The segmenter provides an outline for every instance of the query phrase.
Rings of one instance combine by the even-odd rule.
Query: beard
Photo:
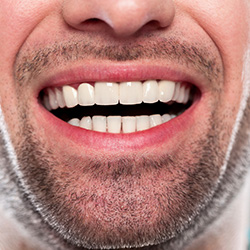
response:
[[[15,147],[15,151],[10,154],[11,148],[10,142],[5,139],[6,148],[3,148],[4,159],[13,158],[12,162],[8,162],[2,170],[8,183],[1,187],[7,203],[11,204],[12,210],[33,236],[50,245],[54,249],[113,248],[157,246],[150,247],[170,249],[180,249],[200,233],[219,216],[240,188],[247,170],[247,161],[243,160],[248,157],[246,149],[249,144],[246,135],[248,118],[245,114],[239,136],[235,144],[229,162],[226,156],[228,142],[220,142],[221,132],[225,129],[224,119],[215,112],[211,116],[209,120],[210,128],[202,137],[193,142],[188,153],[182,151],[182,155],[166,153],[156,156],[130,154],[122,157],[95,159],[85,156],[67,155],[66,151],[62,153],[66,159],[63,163],[53,155],[53,150],[45,150],[44,141],[36,137],[35,129],[30,121],[29,107],[23,103],[20,110],[22,125],[21,129],[22,139]],[[11,195],[9,189],[13,192],[16,202],[7,197]],[[214,107],[221,105],[218,100]],[[249,101],[246,114],[249,114]],[[59,169],[61,165],[65,166]]]
[[[195,141],[190,147],[194,160],[189,162],[189,157],[182,152],[182,156],[165,154],[157,156],[137,156],[132,154],[121,157],[94,159],[90,157],[82,157],[74,155],[68,155],[61,158],[66,159],[63,163],[54,157],[52,151],[44,150],[43,142],[36,137],[32,125],[28,123],[29,119],[28,108],[22,112],[26,118],[23,122],[23,139],[16,149],[19,166],[19,170],[22,174],[22,181],[21,185],[29,204],[47,226],[53,228],[56,237],[64,240],[69,244],[66,249],[70,246],[89,248],[107,248],[142,247],[152,245],[158,245],[162,243],[170,249],[177,249],[178,244],[182,249],[184,236],[193,228],[201,232],[214,217],[213,211],[210,207],[217,195],[222,166],[225,158],[225,153],[221,149],[221,143],[218,139],[221,129],[220,121],[215,115],[210,118],[210,129],[204,138]],[[201,217],[203,222],[197,229]],[[63,164],[63,170],[57,168]],[[219,215],[219,209],[215,217]]]

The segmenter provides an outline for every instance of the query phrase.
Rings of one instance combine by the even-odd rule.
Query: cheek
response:
[[[196,21],[207,34],[218,49],[223,62],[223,73],[224,75],[223,92],[220,98],[218,107],[217,108],[218,119],[223,119],[226,126],[222,131],[226,131],[231,132],[237,115],[239,111],[242,94],[245,90],[243,88],[244,84],[242,80],[242,71],[244,62],[243,59],[246,53],[248,44],[250,6],[249,1],[239,0],[219,0],[221,1],[213,0],[176,0],[177,5],[179,3]]]
[[[0,90],[1,102],[0,100],[1,107],[7,127],[7,129],[12,140],[18,140],[19,138],[18,134],[20,127],[19,123],[19,119],[17,109],[18,105],[14,94],[14,90],[10,84],[9,87],[6,83],[4,87],[1,82],[1,86]]]
[[[35,0],[37,1],[29,0],[22,1],[10,0],[0,0],[0,28],[1,32],[0,41],[0,65],[1,71],[5,72],[9,71],[10,67],[13,67],[15,58],[18,52],[25,41],[30,34],[39,23],[46,15],[48,13],[52,11],[58,1],[56,0]]]
[[[20,1],[12,0],[0,0],[0,29],[1,31],[0,42],[0,97],[1,95],[0,103],[9,131],[12,131],[13,140],[17,140],[19,131],[20,115],[18,118],[18,108],[17,96],[21,94],[17,92],[13,77],[15,62],[16,57],[21,47],[33,30],[43,19],[47,13],[53,10],[58,1],[56,0],[35,0],[37,1],[29,0]]]

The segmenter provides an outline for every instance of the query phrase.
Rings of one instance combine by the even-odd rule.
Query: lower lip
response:
[[[48,111],[40,104],[38,104],[39,114],[43,117],[45,122],[44,127],[51,128],[54,137],[58,136],[67,138],[67,139],[76,144],[81,146],[83,145],[88,148],[107,151],[115,151],[115,152],[127,150],[137,150],[161,144],[172,139],[192,126],[194,119],[194,112],[197,106],[200,102],[200,97],[183,113],[167,122],[147,130],[131,133],[125,134],[121,133],[119,134],[105,133],[88,130],[79,127],[73,126],[62,120],[58,118]]]

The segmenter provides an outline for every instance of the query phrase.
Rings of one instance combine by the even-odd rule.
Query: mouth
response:
[[[142,81],[112,82],[91,82],[53,87],[47,87],[40,92],[39,97],[40,103],[50,112],[56,117],[73,126],[79,127],[83,129],[106,133],[123,134],[133,133],[146,130],[168,122],[172,119],[185,113],[201,95],[199,89],[193,84],[186,82],[177,82],[166,80],[146,80]]]

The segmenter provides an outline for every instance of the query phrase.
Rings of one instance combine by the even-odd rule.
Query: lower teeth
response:
[[[83,119],[74,118],[68,121],[69,124],[86,129],[100,132],[117,133],[132,133],[138,131],[143,131],[161,124],[167,122],[177,115],[172,115],[166,114],[162,115],[156,114],[149,116],[145,115],[137,116],[101,116],[97,115],[92,117],[89,116],[81,118]]]

